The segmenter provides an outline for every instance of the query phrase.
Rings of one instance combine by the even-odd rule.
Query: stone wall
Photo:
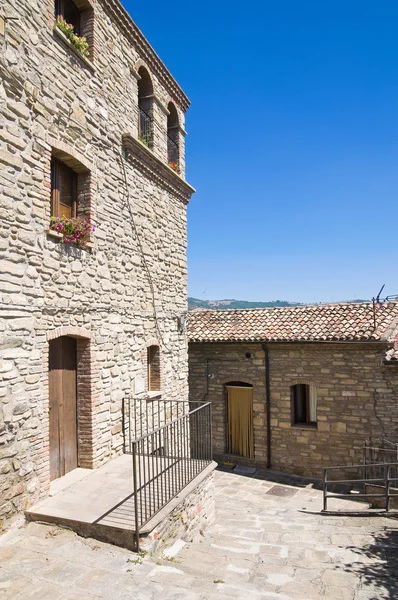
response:
[[[177,320],[186,310],[186,205],[193,190],[184,181],[185,169],[180,177],[166,165],[167,103],[173,99],[178,112],[183,146],[184,112],[188,106],[185,96],[138,30],[128,19],[117,1],[86,1],[94,7],[94,46],[91,62],[78,56],[54,29],[54,3],[50,0],[9,0],[5,10],[18,20],[7,20],[0,41],[0,163],[0,310],[0,521],[25,508],[47,493],[49,487],[48,340],[63,334],[78,338],[78,369],[79,458],[81,466],[94,467],[122,452],[122,400],[127,397],[147,398],[146,364],[147,345],[156,339],[161,349],[162,398],[187,400],[187,339]],[[89,190],[84,190],[85,214],[89,214],[96,229],[86,251],[49,234],[50,204],[50,163],[52,154],[88,174]],[[155,138],[152,152],[137,142],[138,105],[137,68],[144,63],[152,79],[155,93]],[[136,140],[127,160],[122,157],[124,135]]]
[[[186,496],[174,509],[165,516],[154,529],[140,539],[140,550],[154,554],[160,554],[178,540],[186,542],[191,542],[201,535],[203,535],[207,528],[213,524],[215,517],[215,489],[213,475],[211,474],[206,477],[191,491]]]
[[[291,473],[320,477],[325,466],[352,464],[362,460],[362,445],[364,440],[383,437],[392,440],[398,440],[398,368],[383,364],[387,344],[315,344],[268,344],[270,369],[271,413],[271,468]],[[253,385],[254,403],[254,425],[255,463],[263,467],[267,464],[267,436],[264,352],[260,344],[207,344],[191,343],[189,350],[189,384],[191,400],[207,400],[212,402],[213,422],[213,451],[219,460],[230,458],[226,453],[226,409],[225,384],[230,381],[242,381]],[[317,401],[317,428],[292,425],[290,387],[297,383],[307,383],[316,387]],[[251,461],[233,457],[233,461],[250,464]]]

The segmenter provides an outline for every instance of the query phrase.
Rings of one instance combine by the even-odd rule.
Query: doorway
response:
[[[50,463],[50,480],[56,479],[78,467],[77,406],[77,339],[65,336],[49,341],[49,441]]]
[[[226,384],[227,408],[227,453],[253,459],[254,457],[253,409],[253,386],[243,382],[231,382]]]

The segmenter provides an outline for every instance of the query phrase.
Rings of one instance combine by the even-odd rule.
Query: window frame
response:
[[[147,347],[147,386],[148,392],[161,392],[161,378],[160,345],[152,344]]]
[[[290,386],[292,426],[299,427],[317,428],[317,401],[315,393],[315,388],[311,385],[307,383],[297,383]],[[301,399],[298,395],[298,386],[305,386],[305,403],[301,412],[303,412],[305,416],[305,420],[299,421],[298,416],[297,404]],[[311,394],[313,394],[315,398],[315,421],[311,421]]]
[[[71,218],[76,218],[78,213],[77,175],[77,173],[70,167],[52,155],[51,162],[51,197],[50,216],[57,217],[61,217],[60,210],[61,199],[60,198],[60,167],[68,169],[71,174],[72,193]]]

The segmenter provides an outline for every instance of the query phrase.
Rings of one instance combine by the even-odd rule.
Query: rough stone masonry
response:
[[[46,495],[49,487],[49,395],[48,354],[50,341],[62,335],[77,338],[77,373],[79,466],[94,468],[122,451],[122,401],[125,396],[148,399],[147,366],[147,347],[156,343],[161,351],[161,395],[169,400],[187,400],[187,338],[179,323],[186,310],[186,206],[194,190],[185,181],[184,138],[184,116],[189,100],[117,0],[75,0],[90,47],[89,56],[82,56],[54,24],[54,0],[10,0],[0,10],[0,101],[1,105],[0,150],[0,310],[0,523]],[[51,191],[50,168],[52,157],[62,161],[76,172],[78,183],[78,213],[90,218],[95,228],[87,248],[62,243],[62,236],[49,232]],[[138,87],[144,71],[153,88],[146,105],[152,120],[151,148],[138,141]],[[173,135],[179,148],[180,175],[167,166],[167,119],[171,102],[179,118]]]

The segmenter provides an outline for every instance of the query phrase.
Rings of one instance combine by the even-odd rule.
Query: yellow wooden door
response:
[[[231,386],[227,385],[227,411],[228,437],[227,444],[229,453],[248,458],[254,458],[253,412],[253,387],[247,387]]]

